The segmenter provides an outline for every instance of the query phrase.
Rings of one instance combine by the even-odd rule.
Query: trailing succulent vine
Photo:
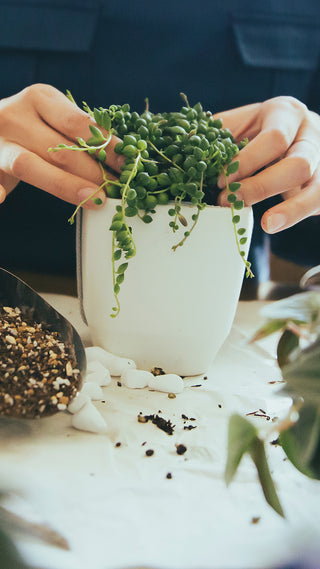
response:
[[[241,227],[239,211],[244,207],[243,201],[236,198],[240,183],[228,183],[228,175],[237,171],[239,163],[235,158],[247,140],[237,143],[229,129],[223,128],[222,121],[214,118],[211,112],[205,112],[199,102],[191,108],[185,95],[181,94],[185,105],[177,112],[151,113],[146,99],[146,107],[143,113],[131,112],[128,104],[91,109],[84,102],[84,109],[98,125],[90,125],[91,137],[87,140],[77,137],[77,146],[61,144],[51,150],[70,149],[75,151],[86,152],[100,163],[103,176],[103,183],[88,199],[98,200],[94,195],[102,188],[108,197],[122,200],[116,207],[110,228],[113,233],[112,242],[113,286],[115,301],[112,317],[117,316],[121,308],[118,297],[130,259],[137,253],[129,218],[137,216],[145,225],[151,223],[158,205],[168,205],[169,224],[174,234],[181,228],[185,228],[182,238],[173,246],[173,251],[183,245],[197,224],[201,211],[208,205],[215,205],[219,191],[217,185],[218,177],[222,174],[225,178],[237,248],[246,268],[246,276],[253,276],[249,262],[242,247],[247,240],[245,227]],[[112,134],[122,139],[113,150],[125,157],[118,180],[108,178],[106,162],[108,147]],[[194,205],[194,212],[189,222],[181,213],[181,206],[184,201]],[[84,201],[77,208],[69,221],[73,223],[76,213]],[[73,101],[72,95],[68,92],[69,99]]]

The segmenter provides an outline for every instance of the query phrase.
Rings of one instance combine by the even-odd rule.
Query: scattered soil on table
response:
[[[176,447],[176,452],[178,455],[182,455],[187,451],[187,447],[185,445],[181,444],[177,444]]]
[[[155,414],[147,415],[143,415],[140,413],[137,418],[138,418],[138,422],[145,423],[146,423],[150,421],[160,429],[167,433],[168,435],[172,435],[174,431],[175,425],[172,424],[170,420],[167,420],[160,416]]]
[[[165,371],[160,367],[155,367],[151,369],[151,372],[154,376],[165,375]]]

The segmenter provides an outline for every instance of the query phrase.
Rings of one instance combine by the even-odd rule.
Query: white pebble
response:
[[[89,396],[84,393],[80,392],[78,392],[74,399],[72,401],[68,406],[68,411],[73,414],[78,412],[86,403],[90,401],[90,400]]]
[[[184,388],[184,384],[182,378],[175,374],[167,374],[155,376],[152,375],[148,383],[148,388],[158,391],[177,394],[182,392]]]
[[[139,389],[147,387],[149,382],[153,376],[150,372],[143,370],[132,369],[128,368],[123,372],[121,376],[121,380],[126,387],[135,389]]]
[[[108,429],[107,425],[105,421],[99,412],[93,404],[89,400],[72,418],[72,426],[79,430],[87,431],[95,433],[105,433]]]
[[[122,372],[129,367],[135,369],[136,365],[134,361],[128,358],[124,358],[113,354],[107,351],[102,348],[97,346],[85,348],[85,350],[88,363],[93,361],[97,361],[107,368],[112,376],[121,376]]]
[[[87,365],[86,381],[94,382],[103,387],[108,386],[111,382],[111,375],[109,370],[100,362],[96,361],[92,361]]]
[[[93,400],[100,401],[105,397],[101,388],[97,383],[87,381],[89,382],[85,382],[81,390],[81,394],[82,393],[89,396],[89,398]]]

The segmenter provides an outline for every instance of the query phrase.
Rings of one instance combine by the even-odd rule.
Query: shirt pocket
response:
[[[320,49],[320,19],[318,14],[265,14],[259,13],[255,14],[235,13],[232,17],[232,26],[238,53],[244,66],[262,70],[271,74],[273,96],[282,95],[292,95],[302,100],[306,99],[312,77],[319,61]]]
[[[68,6],[57,1],[54,5],[43,2],[3,2],[0,7],[0,98],[11,95],[34,82],[36,74],[37,60],[40,53],[57,54],[83,54],[90,50],[97,24],[98,10],[93,1],[88,8],[82,1],[69,1]]]

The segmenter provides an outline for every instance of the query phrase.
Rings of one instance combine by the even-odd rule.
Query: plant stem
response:
[[[117,306],[117,310],[113,312],[110,316],[115,317],[119,314],[120,310],[120,305],[118,297],[118,295],[115,291],[116,278],[115,263],[114,259],[115,245],[115,231],[113,231],[112,238],[112,268],[113,286],[114,296]]]
[[[233,218],[235,214],[235,210],[232,203],[230,204],[231,208],[232,220],[233,225],[236,243],[239,254],[246,267],[246,277],[250,277],[250,278],[254,277],[254,275],[251,269],[247,259],[241,255],[241,251],[240,244],[236,227],[236,223],[233,220]],[[223,170],[224,177],[228,194],[229,195],[233,194],[232,193],[229,186],[228,178],[225,167]]]

